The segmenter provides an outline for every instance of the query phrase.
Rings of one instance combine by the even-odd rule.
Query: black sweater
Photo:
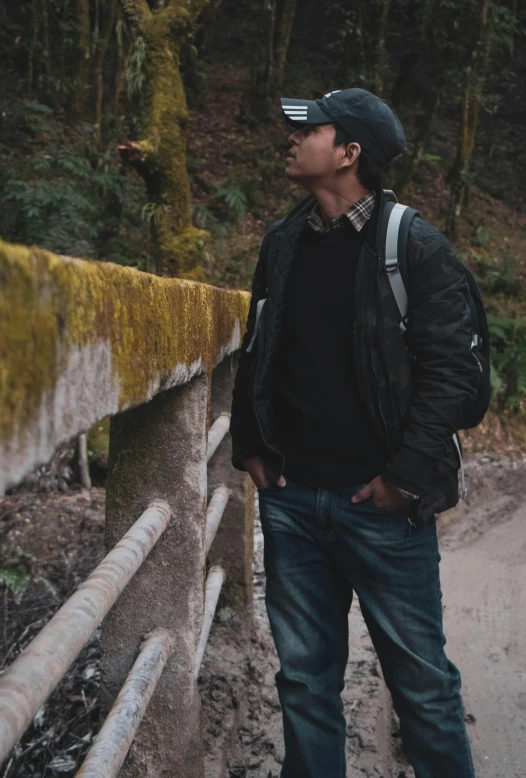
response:
[[[350,225],[325,233],[317,233],[308,227],[300,242],[287,283],[280,347],[275,369],[274,398],[275,422],[279,437],[279,447],[286,459],[284,475],[294,481],[316,487],[342,488],[367,482],[380,473],[385,462],[385,455],[356,390],[351,364],[352,292],[355,265],[365,236],[365,229],[358,232]]]

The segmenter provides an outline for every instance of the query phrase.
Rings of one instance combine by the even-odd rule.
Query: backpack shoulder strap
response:
[[[418,214],[416,210],[401,204],[388,201],[384,205],[383,220],[380,236],[380,246],[384,248],[384,265],[400,315],[400,328],[402,333],[406,331],[407,323],[408,298],[406,289],[407,277],[407,243],[410,223],[414,216]]]

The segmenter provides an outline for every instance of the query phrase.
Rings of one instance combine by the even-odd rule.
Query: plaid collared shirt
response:
[[[347,220],[350,221],[354,228],[359,232],[370,218],[374,209],[375,199],[375,192],[371,191],[350,206],[350,207],[331,222],[330,231],[344,227]],[[318,203],[316,203],[308,218],[308,224],[315,232],[325,232],[325,227],[321,215]]]

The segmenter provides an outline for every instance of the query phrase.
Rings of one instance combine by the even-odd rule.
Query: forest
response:
[[[289,131],[279,109],[279,96],[315,98],[335,89],[359,85],[385,98],[402,119],[409,149],[386,170],[386,185],[444,232],[476,275],[489,312],[492,341],[492,413],[470,441],[475,450],[488,435],[506,446],[526,443],[526,292],[524,287],[526,234],[525,39],[526,6],[523,0],[358,0],[354,2],[293,0],[25,0],[0,4],[0,235],[6,240],[48,248],[57,253],[133,266],[146,272],[198,280],[225,287],[249,288],[260,242],[269,224],[282,216],[304,195],[282,175]]]

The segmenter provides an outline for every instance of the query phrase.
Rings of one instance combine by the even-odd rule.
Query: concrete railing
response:
[[[246,476],[232,469],[228,433],[233,366],[224,358],[238,350],[250,296],[188,281],[162,279],[114,265],[59,257],[38,249],[0,244],[0,491],[18,482],[34,467],[50,458],[58,444],[83,432],[99,419],[111,415],[106,518],[107,556],[0,678],[0,760],[4,760],[102,620],[101,708],[107,717],[78,775],[102,778],[116,776],[127,754],[123,775],[145,778],[166,774],[203,778],[203,757],[200,704],[196,681],[226,571],[228,575],[222,598],[249,625],[252,599],[253,492]]]

